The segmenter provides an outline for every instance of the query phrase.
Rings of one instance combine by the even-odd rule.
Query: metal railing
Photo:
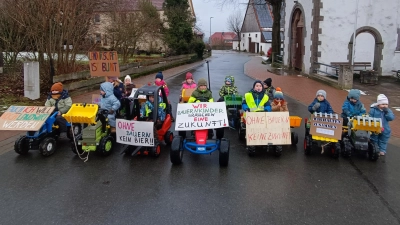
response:
[[[329,76],[337,77],[338,79],[339,75],[339,69],[338,67],[326,64],[317,62],[314,62],[314,73],[321,73],[325,74]],[[325,67],[325,69],[321,68],[321,66]]]

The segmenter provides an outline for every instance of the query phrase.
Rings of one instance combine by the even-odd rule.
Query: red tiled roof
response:
[[[217,39],[222,40],[220,39],[225,40],[233,40],[235,38],[236,34],[237,33],[231,32],[215,32],[211,37],[212,40],[219,40]]]

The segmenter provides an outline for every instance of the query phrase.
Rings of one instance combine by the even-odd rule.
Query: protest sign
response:
[[[91,76],[109,76],[118,77],[120,76],[120,72],[117,53],[116,51],[100,51],[98,52],[89,52],[89,62],[90,72]]]
[[[247,145],[287,145],[291,144],[290,118],[288,112],[247,112],[245,117],[246,121],[246,137]]]
[[[0,118],[0,130],[11,130],[32,131],[38,131],[50,115],[54,111],[55,107],[31,106],[10,106],[7,111],[3,113],[3,114]]]
[[[224,102],[203,102],[201,103],[194,103],[178,104],[176,117],[175,130],[194,130],[213,129],[217,128],[228,127],[228,121],[227,117],[226,106]]]
[[[335,114],[331,117],[330,114],[324,115],[326,114],[317,114],[317,117],[313,114],[312,114],[310,122],[310,134],[313,135],[328,138],[339,140],[341,140],[343,121],[343,119]]]
[[[196,90],[196,88],[191,88],[187,89],[183,89],[182,94],[182,102],[186,102],[185,103],[188,101],[194,90]]]
[[[100,105],[101,101],[101,95],[99,94],[92,94],[92,104],[95,104]]]
[[[136,91],[137,93],[138,88],[133,88],[130,96],[128,97],[133,98],[134,98]],[[136,98],[141,99],[146,99],[146,95],[138,95],[138,97]]]
[[[117,119],[116,122],[117,125],[116,130],[116,134],[117,142],[123,144],[138,146],[154,146],[154,122],[134,121],[119,119]]]

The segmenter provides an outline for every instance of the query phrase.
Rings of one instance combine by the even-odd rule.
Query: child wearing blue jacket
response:
[[[101,99],[101,103],[100,108],[106,109],[109,111],[108,118],[108,122],[111,127],[115,127],[116,125],[116,112],[120,107],[120,102],[116,97],[114,94],[114,87],[112,83],[108,82],[105,82],[100,85],[100,92],[102,97]]]
[[[372,104],[371,107],[369,114],[370,117],[379,118],[383,119],[382,120],[382,132],[379,134],[372,134],[370,138],[378,146],[380,151],[380,155],[382,156],[386,155],[387,145],[389,139],[391,135],[391,129],[388,122],[394,120],[395,117],[390,108],[389,110],[388,103],[389,105],[388,98],[383,94],[379,94],[377,98],[377,103]]]
[[[242,103],[242,109],[245,111],[251,112],[262,111],[269,112],[271,111],[271,107],[269,102],[269,98],[267,94],[265,94],[265,91],[262,83],[260,80],[256,80],[253,85],[253,89],[249,92],[245,94],[245,97]]]
[[[366,114],[366,110],[363,104],[361,103],[360,98],[361,93],[360,90],[356,89],[351,89],[353,90],[350,90],[348,95],[342,106],[342,112],[341,116],[343,119],[343,125],[347,125],[348,123],[348,118],[351,118],[357,116],[361,116],[365,114]]]
[[[316,94],[316,98],[314,100],[308,107],[308,111],[312,114],[315,112],[320,113],[326,113],[331,114],[329,113],[334,113],[332,108],[330,104],[326,99],[327,95],[326,91],[322,90],[318,90]],[[306,135],[309,135],[311,123],[311,120],[308,120],[306,127]]]

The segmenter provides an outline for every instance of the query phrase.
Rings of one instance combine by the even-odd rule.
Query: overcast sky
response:
[[[249,2],[245,0],[225,0],[226,2],[235,1],[235,3],[231,4],[224,4],[221,10],[220,3],[224,0],[192,0],[194,9],[196,15],[198,28],[199,27],[205,35],[206,39],[210,34],[210,17],[214,17],[211,20],[211,33],[218,32],[229,32],[227,24],[227,21],[230,15],[239,10],[244,18],[246,8],[246,4],[242,4]]]

